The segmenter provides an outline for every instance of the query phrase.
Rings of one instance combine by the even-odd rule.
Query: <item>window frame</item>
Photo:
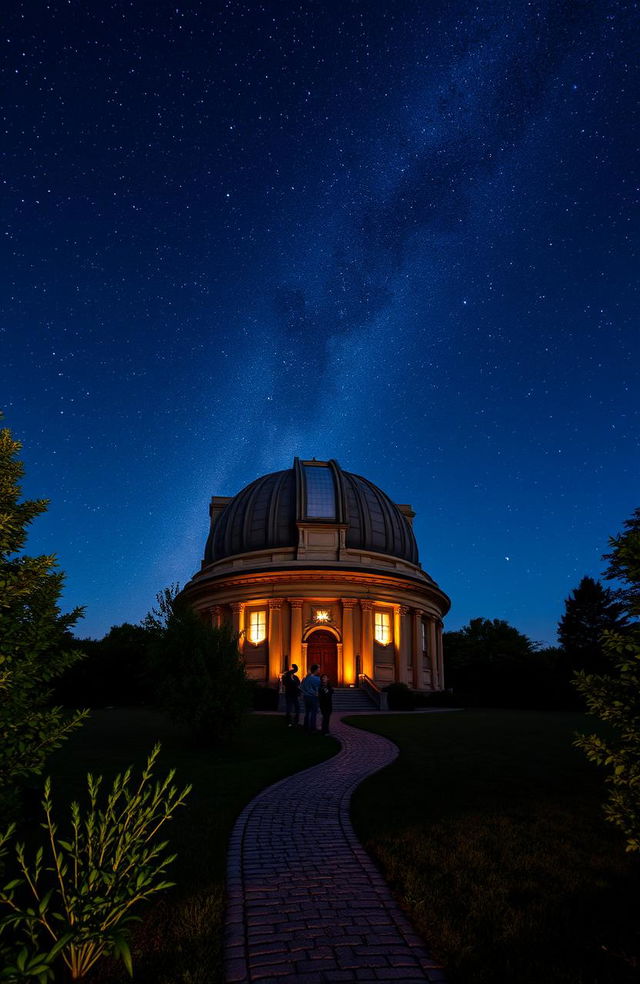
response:
[[[247,638],[250,644],[256,647],[264,643],[267,638],[267,610],[262,608],[249,611],[248,615]],[[252,619],[257,619],[257,626],[263,626],[264,634],[256,641],[252,636],[253,624]]]
[[[382,646],[387,647],[393,642],[393,636],[390,612],[380,609],[374,611],[374,638],[375,642]],[[383,636],[386,636],[386,642],[377,635],[379,627]],[[378,625],[378,617],[380,617],[380,622]]]

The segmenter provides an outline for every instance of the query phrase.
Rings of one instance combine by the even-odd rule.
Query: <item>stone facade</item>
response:
[[[444,689],[442,619],[450,607],[449,599],[419,565],[412,529],[413,513],[409,506],[398,506],[370,482],[342,471],[336,462],[296,461],[292,470],[264,477],[231,499],[214,497],[211,507],[212,526],[203,565],[183,591],[195,609],[214,624],[229,621],[238,633],[249,676],[261,683],[273,685],[292,661],[305,673],[310,662],[318,661],[336,684],[343,686],[356,685],[363,673],[381,687],[397,680],[424,692]]]

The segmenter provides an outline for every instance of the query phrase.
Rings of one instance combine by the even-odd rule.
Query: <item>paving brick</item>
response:
[[[338,755],[328,761],[282,781],[262,792],[244,809],[233,830],[228,856],[228,906],[225,935],[226,979],[229,984],[333,984],[393,981],[442,983],[445,972],[430,957],[374,865],[355,837],[349,817],[350,796],[362,779],[393,761],[398,751],[387,739],[344,725],[337,713],[334,732],[343,747]]]

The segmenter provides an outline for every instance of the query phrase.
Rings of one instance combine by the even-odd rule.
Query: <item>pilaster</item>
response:
[[[412,665],[411,652],[411,630],[407,623],[407,619],[410,614],[410,608],[401,604],[398,608],[398,618],[400,625],[400,652],[399,681],[411,686],[412,682],[411,669]]]
[[[210,623],[212,627],[219,628],[222,624],[224,612],[222,605],[213,605],[209,610],[210,617],[211,621]]]
[[[413,685],[414,689],[423,689],[423,675],[422,630],[421,626],[422,616],[422,610],[413,608],[411,613],[412,617],[412,656],[413,678]]]
[[[283,670],[282,636],[281,627],[281,617],[282,599],[269,599],[269,619],[268,638],[269,660],[269,682],[272,686],[276,684]]]
[[[360,600],[360,605],[362,613],[361,640],[361,654],[362,672],[373,680],[374,676],[373,643],[373,602],[369,600]]]
[[[353,610],[357,601],[351,598],[341,599],[342,607],[342,636],[343,640],[342,683],[347,686],[356,683],[356,674],[354,640],[353,629]]]
[[[298,598],[289,598],[290,612],[290,662],[298,665],[302,672],[306,674],[306,666],[302,666],[302,612],[303,600]]]
[[[438,660],[439,674],[438,672],[439,682],[439,688],[444,691],[445,687],[444,669],[443,652],[443,625],[442,621],[437,621],[436,632]]]
[[[243,651],[245,626],[244,624],[245,604],[240,602],[234,602],[231,604],[232,614],[232,623],[233,631],[238,637],[238,646],[241,653]]]
[[[428,653],[431,672],[431,682],[433,690],[441,690],[439,680],[440,677],[438,665],[437,632],[436,622],[433,618],[429,618],[428,625]]]

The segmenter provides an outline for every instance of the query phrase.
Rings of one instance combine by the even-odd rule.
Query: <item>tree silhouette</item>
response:
[[[616,593],[589,576],[585,576],[565,601],[565,611],[558,625],[558,640],[564,652],[566,663],[573,670],[584,670],[588,672],[602,672],[609,668],[603,649],[603,636],[606,631],[618,632],[628,622],[624,612],[624,604],[616,597]]]

